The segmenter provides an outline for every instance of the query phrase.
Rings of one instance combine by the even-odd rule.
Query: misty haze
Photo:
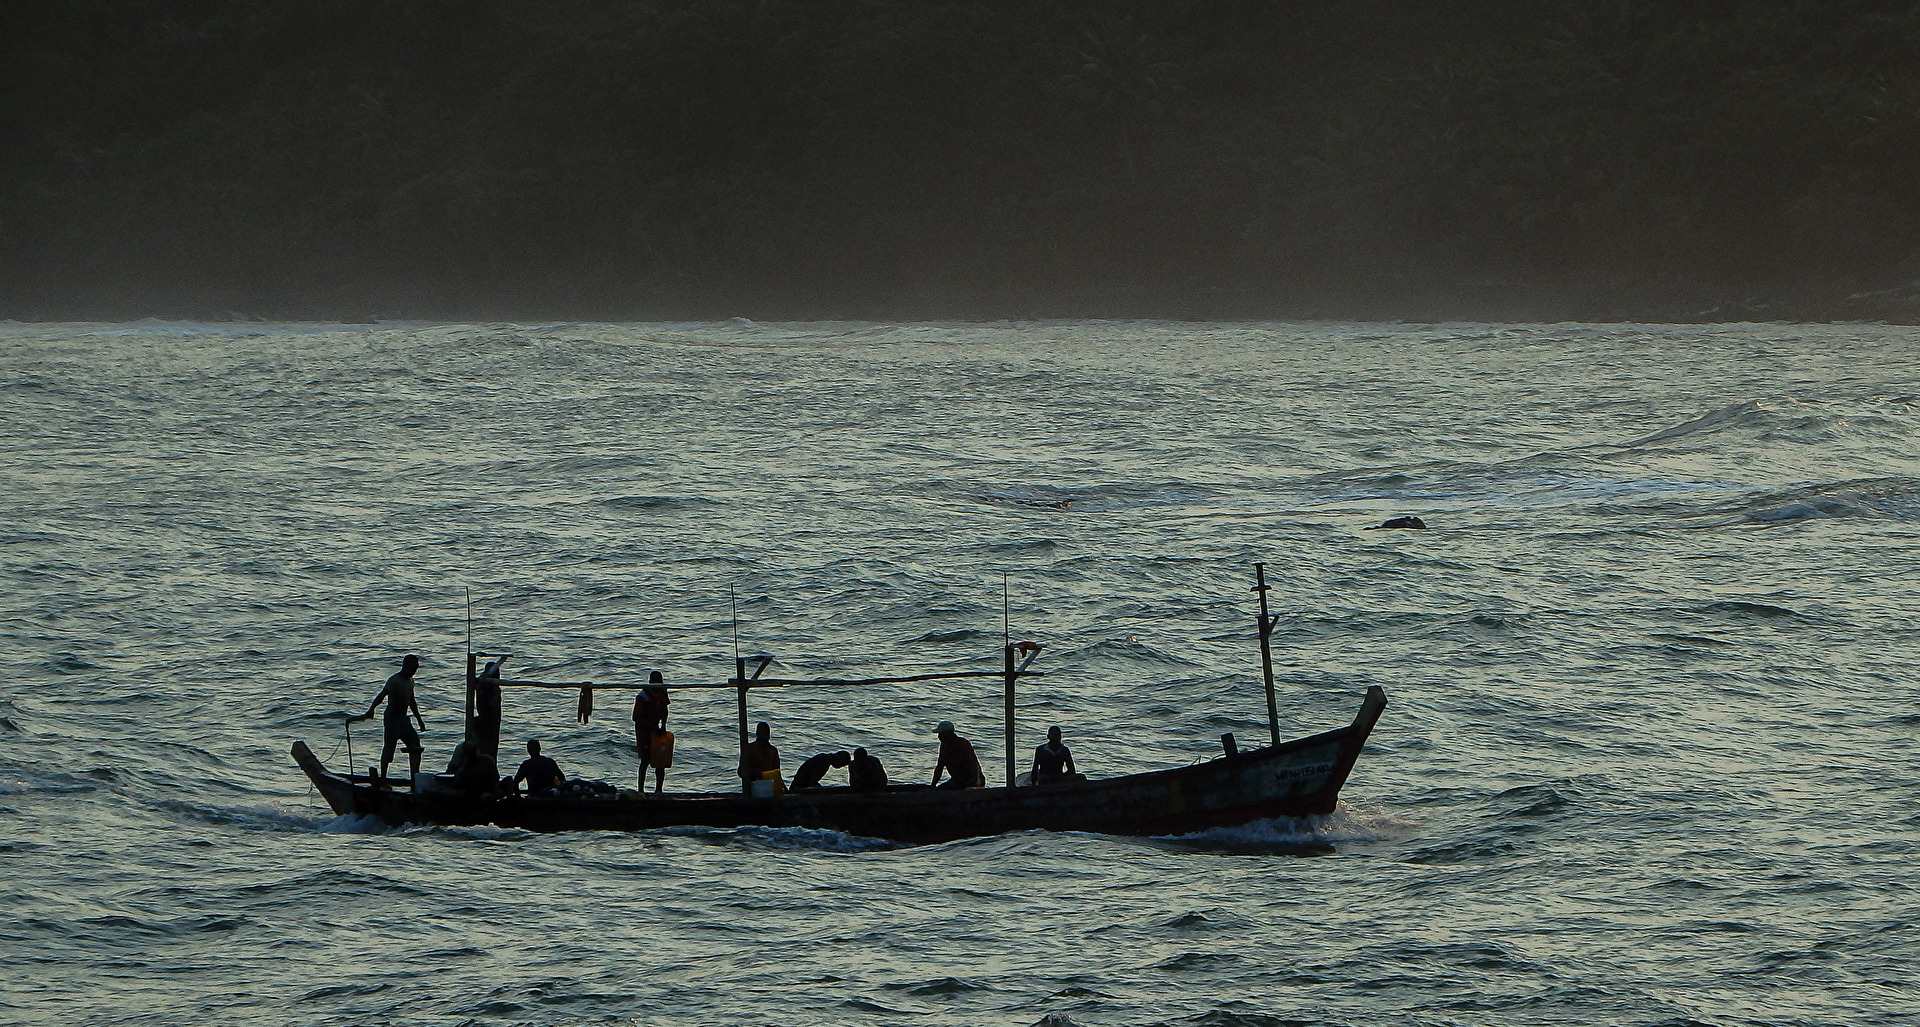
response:
[[[0,155],[0,313],[18,319],[139,317],[466,318],[1233,316],[1691,320],[1911,318],[1920,299],[1920,12],[1894,2],[1354,2],[1062,0],[1019,4],[789,0],[662,2],[454,0],[211,0],[109,4],[45,0],[0,13],[8,145]]]

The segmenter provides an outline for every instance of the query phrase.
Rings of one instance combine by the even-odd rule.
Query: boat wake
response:
[[[225,806],[172,798],[163,798],[151,802],[152,807],[176,819],[252,831],[307,832],[328,830],[328,825],[339,819],[324,811],[324,807],[310,809],[294,806],[266,805]]]
[[[482,841],[516,841],[535,837],[535,833],[522,829],[489,825],[449,826],[426,824],[389,825],[377,816],[349,814],[317,819],[310,829],[324,834],[405,836],[418,835],[435,835],[455,839]]]
[[[743,845],[772,851],[817,851],[851,853],[889,850],[903,847],[898,843],[825,829],[760,827],[754,826],[727,829],[689,826],[662,829],[656,833],[667,836],[684,837],[714,845]]]
[[[1269,818],[1237,826],[1217,828],[1186,835],[1164,837],[1156,840],[1176,843],[1189,847],[1244,852],[1264,852],[1331,851],[1335,845],[1384,841],[1403,835],[1412,824],[1391,814],[1361,811],[1341,802],[1334,813],[1323,816]]]
[[[164,799],[151,803],[155,808],[178,819],[249,831],[351,835],[400,835],[431,834],[475,840],[508,840],[532,837],[532,833],[524,830],[486,825],[457,827],[425,824],[390,825],[374,815],[334,815],[324,809],[276,805],[225,806],[175,799]]]
[[[347,814],[326,818],[316,818],[310,829],[319,833],[353,835],[396,835],[413,830],[413,825],[390,826],[375,815]]]

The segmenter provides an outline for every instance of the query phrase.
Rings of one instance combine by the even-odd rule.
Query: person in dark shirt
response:
[[[933,774],[932,784],[938,787],[955,788],[984,787],[984,778],[978,759],[970,742],[958,734],[952,722],[942,720],[935,731],[940,740],[939,756]],[[951,775],[949,781],[943,785],[939,784],[943,769]]]
[[[1040,785],[1062,781],[1077,773],[1071,753],[1062,741],[1062,731],[1057,725],[1049,729],[1047,743],[1036,748],[1030,781],[1035,785]]]
[[[659,671],[650,672],[648,686],[636,695],[632,716],[635,726],[636,744],[640,760],[638,788],[643,792],[648,768],[653,766],[656,782],[656,795],[663,793],[665,768],[653,764],[653,748],[656,737],[665,732],[670,700]]]
[[[770,726],[765,722],[759,722],[756,727],[755,740],[743,748],[737,771],[743,782],[743,792],[751,793],[752,782],[760,780],[766,771],[779,771],[780,761],[778,750],[770,743]]]
[[[385,736],[380,765],[380,778],[385,779],[397,745],[404,744],[410,760],[412,774],[417,777],[420,770],[422,748],[419,735],[408,721],[409,713],[419,724],[420,731],[425,728],[415,697],[413,678],[419,666],[419,658],[413,654],[404,657],[401,669],[389,678],[363,715],[348,718],[348,723],[370,720],[383,700],[387,702],[383,723]]]
[[[815,789],[821,787],[821,780],[830,769],[848,766],[852,759],[850,754],[844,750],[831,753],[818,754],[807,759],[800,765],[790,786],[792,790]]]
[[[502,708],[502,665],[507,657],[501,656],[488,662],[473,682],[474,714],[469,722],[468,739],[474,742],[478,753],[489,761],[497,762]]]
[[[457,746],[446,770],[453,775],[455,787],[470,794],[482,795],[491,791],[497,783],[499,777],[495,761],[473,740],[464,740]]]
[[[852,751],[849,772],[849,786],[855,790],[875,790],[887,788],[888,783],[887,774],[882,763],[863,748],[857,748]]]
[[[512,782],[516,788],[523,780],[526,784],[529,796],[556,789],[565,784],[565,777],[555,761],[541,754],[539,741],[530,739],[527,743],[529,757],[521,763]]]

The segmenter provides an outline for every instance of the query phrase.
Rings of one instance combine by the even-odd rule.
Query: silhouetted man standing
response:
[[[636,694],[632,716],[635,725],[636,745],[640,761],[638,787],[643,792],[648,768],[652,766],[655,772],[657,795],[663,793],[665,767],[655,762],[654,747],[656,738],[665,732],[669,706],[669,698],[660,671],[650,672],[649,685]]]
[[[365,714],[349,719],[349,723],[368,720],[383,700],[387,702],[384,719],[385,736],[380,764],[380,778],[385,779],[397,745],[403,743],[409,755],[412,775],[417,776],[420,770],[422,748],[419,735],[408,721],[409,712],[423,731],[425,726],[416,702],[413,677],[419,666],[419,658],[413,654],[404,657],[401,670],[390,677]]]

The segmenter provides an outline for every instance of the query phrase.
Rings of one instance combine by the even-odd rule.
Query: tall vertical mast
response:
[[[737,697],[738,731],[740,751],[744,754],[748,743],[747,720],[747,679],[744,668],[744,661],[740,655],[737,607],[737,595],[730,585],[730,606],[732,615],[734,658],[735,665],[734,680],[738,689]]]
[[[1258,630],[1271,740],[1271,745],[1277,746],[1279,742],[1278,717],[1270,650],[1270,634],[1275,619],[1268,615],[1267,593],[1269,589],[1264,580],[1264,563],[1257,561],[1254,565],[1256,572],[1256,586],[1254,590],[1259,595],[1259,609]]]
[[[1005,727],[1004,734],[1005,756],[1005,783],[1010,789],[1015,783],[1015,683],[1018,675],[1015,668],[1014,647],[1010,644],[1004,647],[1004,675]]]
[[[1014,660],[1014,650],[1010,638],[1010,601],[1008,595],[1006,575],[1003,571],[1003,643],[1004,665],[1004,724],[1005,786],[1010,788],[1014,787],[1016,770],[1015,747],[1015,690],[1017,677]]]

